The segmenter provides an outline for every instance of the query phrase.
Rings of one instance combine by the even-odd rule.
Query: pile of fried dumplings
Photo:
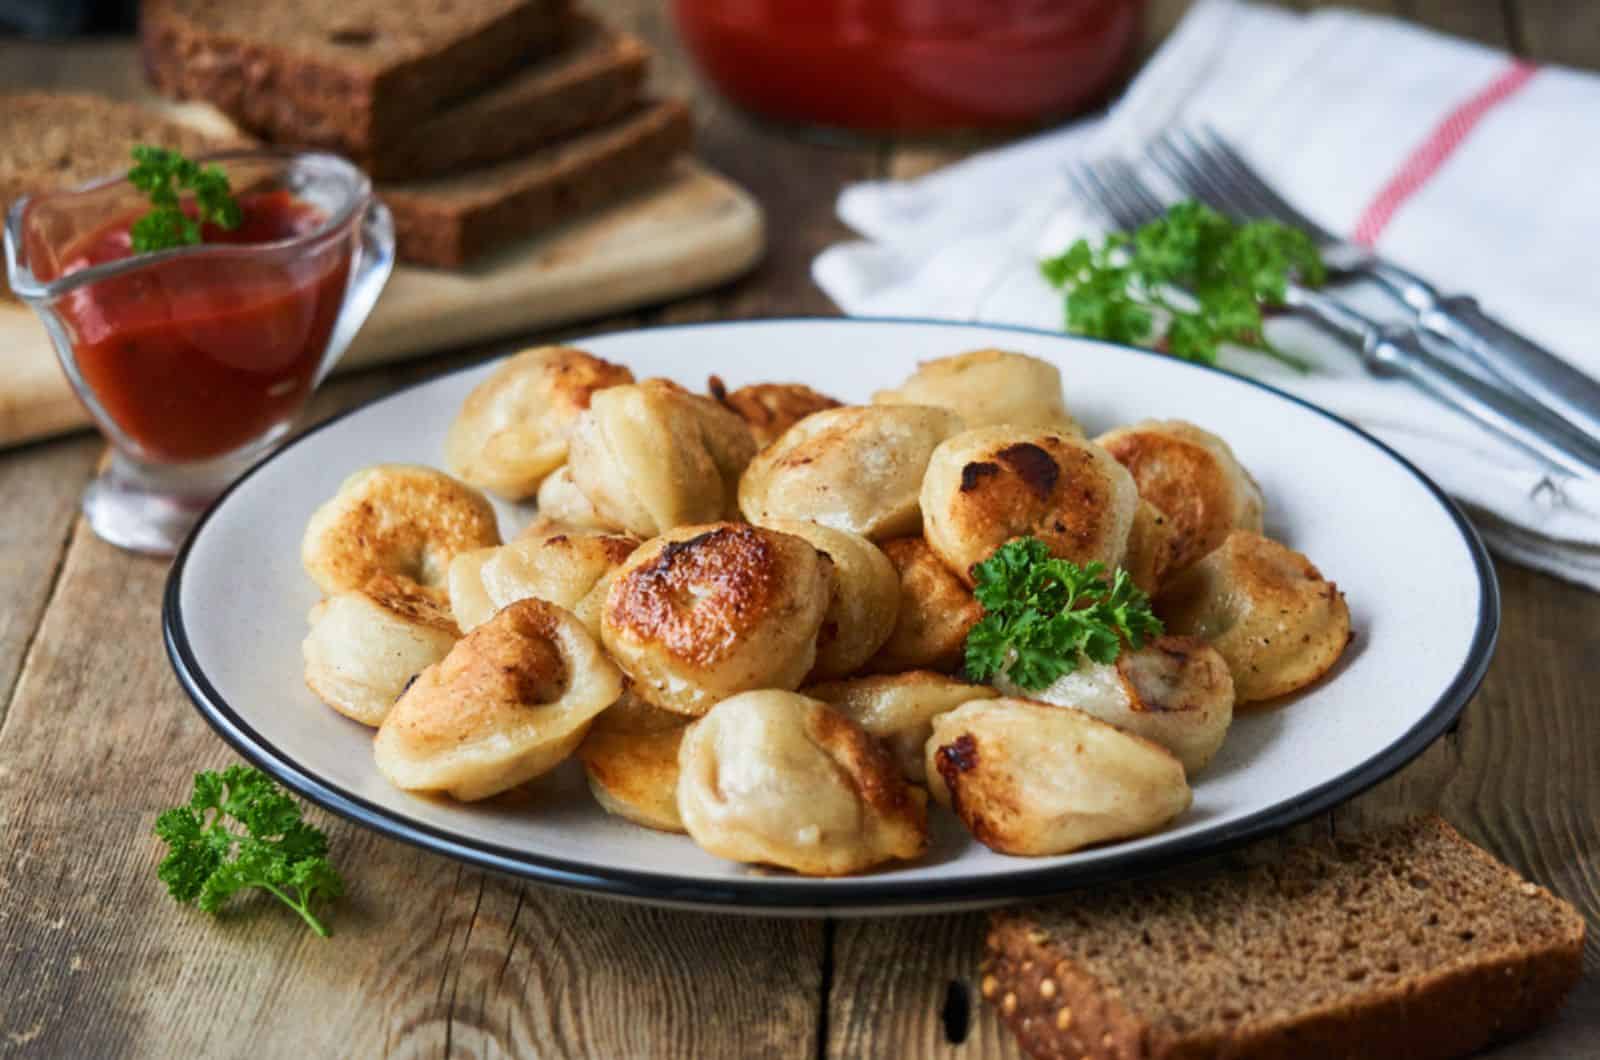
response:
[[[506,359],[468,395],[446,435],[442,470],[383,464],[354,473],[308,520],[301,561],[321,593],[303,646],[306,684],[330,708],[375,730],[375,765],[397,788],[477,802],[525,784],[575,756],[603,810],[644,827],[683,834],[717,857],[816,876],[848,875],[920,857],[929,845],[930,797],[994,852],[1048,856],[1158,831],[1187,810],[1193,781],[1223,745],[1236,708],[1275,700],[1324,676],[1352,637],[1345,598],[1305,556],[1263,535],[1263,492],[1221,437],[1184,420],[1139,421],[1088,440],[1069,411],[1057,366],[1021,353],[986,348],[924,362],[902,385],[850,406],[795,382],[727,388],[714,376],[702,394],[568,347],[538,347]],[[1022,690],[1003,673],[982,685],[961,676],[965,636],[985,613],[973,594],[974,568],[1008,542],[1031,536],[1074,564],[1122,568],[1152,600],[1166,632],[1106,664],[1085,659],[1045,689]],[[504,542],[488,494],[537,506],[526,529]]]

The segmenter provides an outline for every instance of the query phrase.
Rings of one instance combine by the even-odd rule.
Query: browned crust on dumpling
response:
[[[1166,515],[1175,539],[1171,569],[1182,570],[1219,546],[1233,527],[1260,531],[1262,518],[1260,492],[1221,439],[1179,420],[1134,425],[1110,431],[1097,440],[1132,474],[1141,497]]]
[[[766,612],[780,588],[772,543],[758,529],[747,526],[721,526],[682,541],[668,541],[650,561],[625,573],[612,587],[607,620],[637,636],[657,643],[678,658],[696,665],[710,665],[722,657]],[[704,594],[699,606],[684,606]]]
[[[940,557],[970,585],[975,581],[971,570],[1009,540],[1030,535],[1046,543],[1052,554],[1082,564],[1095,561],[1115,564],[1126,546],[1135,492],[1126,472],[1090,443],[1054,432],[1000,426],[965,432],[944,441],[932,455],[920,498],[927,540]]]
[[[961,666],[967,632],[982,618],[983,611],[966,584],[951,571],[920,536],[887,540],[879,546],[897,570],[901,584],[901,598],[895,627],[888,640],[863,668],[866,673],[895,673],[918,668],[950,673]]]
[[[802,384],[794,383],[768,383],[748,385],[729,392],[718,375],[709,377],[708,389],[715,400],[741,417],[749,427],[758,445],[764,447],[772,443],[793,425],[812,413],[841,406],[842,402]]]
[[[922,848],[912,853],[901,853],[901,857],[919,857],[927,845],[927,813],[925,803],[912,795],[911,789],[902,777],[898,766],[883,745],[854,722],[836,711],[824,707],[809,712],[805,721],[809,737],[839,764],[862,801],[875,813],[885,818],[902,820],[922,835]]]
[[[446,595],[441,591],[421,586],[409,578],[388,574],[377,574],[362,587],[362,591],[378,605],[404,619],[429,626],[459,636],[460,632],[450,611]]]
[[[1161,654],[1183,677],[1177,683],[1183,692],[1180,696],[1152,695],[1149,683],[1141,684],[1131,669],[1137,665],[1136,653],[1124,652],[1117,661],[1118,676],[1127,692],[1130,708],[1136,712],[1174,714],[1208,710],[1223,691],[1232,692],[1232,680],[1224,661],[1208,642],[1198,637],[1164,635],[1146,645],[1145,651]]]

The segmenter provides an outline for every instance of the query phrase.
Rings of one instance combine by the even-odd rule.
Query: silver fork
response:
[[[1413,328],[1379,323],[1323,292],[1292,281],[1286,286],[1285,305],[1325,326],[1355,346],[1367,371],[1377,377],[1403,378],[1538,458],[1548,469],[1588,477],[1600,476],[1600,446],[1565,424],[1548,422],[1533,416],[1527,403],[1428,352]],[[1067,174],[1079,195],[1107,217],[1118,228],[1129,232],[1164,214],[1167,207],[1130,164],[1118,158],[1074,165]]]
[[[1489,371],[1529,396],[1533,402],[1594,438],[1600,438],[1600,384],[1529,339],[1485,314],[1472,297],[1444,295],[1420,277],[1377,257],[1370,249],[1341,239],[1307,217],[1275,191],[1219,133],[1207,128],[1196,131],[1172,128],[1148,145],[1149,156],[1171,177],[1197,197],[1237,219],[1272,219],[1302,230],[1314,239],[1332,272],[1371,277],[1415,313],[1419,327],[1471,355]]]

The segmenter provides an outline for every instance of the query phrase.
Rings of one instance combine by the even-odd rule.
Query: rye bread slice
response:
[[[450,103],[500,80],[530,56],[556,49],[564,41],[570,22],[569,0],[389,0],[278,0],[265,4],[232,0],[142,0],[140,41],[149,80],[167,94],[209,101],[244,126],[277,143],[328,148],[352,156],[364,156]]]
[[[1572,906],[1519,876],[1435,817],[1349,841],[1299,848],[1278,864],[1196,879],[1125,885],[993,916],[981,989],[1034,1057],[1109,1060],[1377,1058],[1432,1060],[1461,1056],[1551,1019],[1580,974],[1585,922]]]
[[[403,129],[365,155],[354,158],[376,180],[413,180],[451,173],[525,154],[538,146],[612,120],[637,103],[651,52],[637,37],[586,18],[576,19],[568,44],[557,54],[533,60],[506,80]]]
[[[124,173],[131,167],[130,148],[141,143],[197,154],[243,144],[242,138],[230,139],[206,133],[144,107],[88,94],[50,93],[0,93],[0,213],[20,196],[53,191]]]
[[[377,192],[393,213],[399,258],[410,263],[456,268],[495,248],[554,227],[658,178],[692,142],[692,123],[686,105],[670,100],[644,104],[608,125],[538,149],[528,155],[458,175],[430,180],[380,185]]]

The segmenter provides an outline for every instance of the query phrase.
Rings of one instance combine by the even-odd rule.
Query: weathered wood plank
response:
[[[0,455],[0,496],[6,499],[0,510],[0,611],[0,729],[3,729],[12,691],[24,659],[54,588],[78,509],[81,493],[92,475],[99,446],[88,438],[70,441],[47,443]]]
[[[1592,70],[1600,68],[1600,6],[1585,0],[1507,0],[1507,7],[1520,50],[1529,58],[1538,62],[1563,64]]]

